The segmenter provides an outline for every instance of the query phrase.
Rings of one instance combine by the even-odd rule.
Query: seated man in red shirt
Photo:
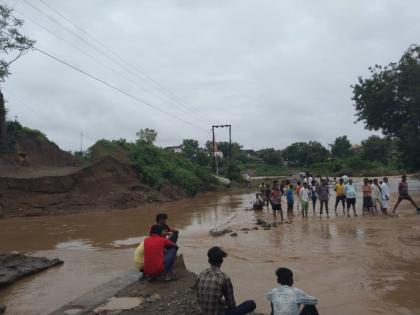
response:
[[[167,238],[173,242],[174,243],[176,243],[178,238],[179,231],[175,229],[169,227],[166,222],[168,218],[168,215],[165,213],[159,213],[156,217],[156,224],[161,226],[163,230],[163,236]]]
[[[163,231],[161,225],[153,225],[150,232],[150,236],[144,240],[144,274],[153,279],[165,273],[165,281],[176,280],[176,279],[172,272],[173,265],[176,259],[176,254],[179,247],[171,241],[162,236]]]

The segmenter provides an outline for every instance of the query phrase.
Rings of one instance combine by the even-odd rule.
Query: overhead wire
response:
[[[176,99],[178,99],[181,104],[182,105],[188,108],[190,107],[192,111],[197,111],[197,108],[186,105],[184,101],[170,90],[151,77],[147,74],[137,65],[133,67],[133,64],[128,62],[118,54],[100,41],[94,36],[75,23],[69,18],[43,0],[39,0],[42,4],[61,17],[80,31],[89,37],[96,42],[96,43],[129,67],[128,70],[130,71],[134,68],[143,76],[160,88]]]
[[[100,50],[89,41],[88,41],[72,30],[71,30],[66,27],[59,21],[50,15],[40,9],[32,3],[31,3],[26,0],[22,1],[63,28],[90,46],[103,56],[119,66],[129,73],[147,84],[152,88],[164,94],[170,100],[178,105],[182,109],[196,115],[200,112],[197,108],[192,108],[188,106],[177,96],[174,93],[163,86],[158,82],[146,74],[137,69],[131,64],[127,62],[115,52],[98,40],[92,35],[86,31],[50,5],[44,1],[40,0],[41,3],[56,14],[61,17],[84,34],[88,36],[98,45],[108,52],[107,54]],[[133,68],[143,75],[143,77],[139,76],[136,72],[132,70]],[[145,78],[154,83],[155,87],[144,79]],[[154,96],[161,97],[160,94]],[[115,57],[110,57],[110,54]],[[114,58],[118,58],[118,61]]]
[[[98,82],[120,93],[125,95],[130,98],[147,106],[154,109],[159,112],[184,123],[201,130],[208,131],[204,128],[188,121],[173,114],[168,112],[161,109],[155,105],[128,92],[104,80],[99,78],[96,76],[89,73],[88,72],[77,67],[68,62],[64,61],[63,59],[53,55],[38,47],[34,46],[33,45],[33,49],[61,63]],[[32,22],[38,24],[31,19]],[[49,29],[48,31],[52,33]],[[64,38],[63,40],[67,42]]]
[[[92,59],[97,63],[121,77],[132,84],[137,88],[143,92],[144,92],[133,80],[104,63],[94,56],[86,52],[86,51],[75,45],[61,36],[57,34],[24,13],[17,9],[16,12],[33,23],[59,39],[63,41],[67,44],[80,52],[91,59]],[[153,91],[146,91],[146,92],[154,96],[159,98],[167,103],[168,100],[164,98],[159,94],[158,94]],[[60,22],[50,17],[52,19],[58,24],[60,25],[68,31],[70,31],[63,26]],[[77,34],[73,34],[85,42],[89,44],[90,43],[82,38]],[[106,58],[107,56],[101,52]],[[24,0],[25,4],[27,2]],[[29,4],[32,6],[32,4],[28,3]],[[43,13],[42,11],[39,12]]]
[[[35,46],[34,45],[33,49],[50,58],[55,60],[80,73],[118,92],[125,95],[130,98],[145,105],[154,109],[161,113],[166,115],[191,126],[202,130],[206,131],[208,130],[200,126],[194,124],[177,116],[165,111],[154,105],[140,98],[129,93],[122,89],[107,82],[69,63],[41,49]]]

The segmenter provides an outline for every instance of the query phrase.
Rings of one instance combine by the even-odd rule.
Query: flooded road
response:
[[[417,291],[420,286],[420,218],[406,201],[400,205],[399,217],[367,217],[347,218],[342,215],[328,219],[313,218],[311,207],[308,220],[297,216],[292,224],[284,224],[268,231],[260,230],[245,233],[238,230],[244,227],[253,228],[256,217],[261,216],[268,218],[266,209],[262,215],[247,210],[254,195],[250,193],[213,193],[176,202],[119,211],[51,217],[27,218],[16,218],[0,220],[0,251],[17,251],[64,260],[64,265],[25,279],[0,292],[0,302],[7,305],[9,314],[45,314],[133,267],[132,254],[135,246],[146,236],[157,212],[168,212],[170,225],[181,230],[179,244],[188,268],[197,273],[207,267],[206,251],[210,246],[221,245],[228,251],[229,255],[222,268],[233,280],[237,302],[246,299],[253,298],[257,301],[258,311],[269,314],[269,306],[263,296],[276,285],[274,273],[277,267],[286,266],[292,269],[295,275],[295,286],[320,299],[320,314],[420,314]],[[207,232],[213,226],[230,226],[240,234],[235,238],[228,235],[213,239]],[[409,186],[417,201],[420,196],[420,182],[409,181]],[[392,178],[391,187],[395,192],[397,181]],[[360,200],[357,209],[361,215]],[[330,201],[330,210],[334,200],[333,196]]]

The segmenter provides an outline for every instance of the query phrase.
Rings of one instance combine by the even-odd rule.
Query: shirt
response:
[[[345,186],[344,184],[339,184],[339,183],[335,185],[336,195],[337,196],[344,196],[344,192]]]
[[[408,195],[408,185],[406,181],[405,183],[401,181],[398,186],[398,190],[400,195]]]
[[[271,192],[271,196],[270,199],[272,204],[280,204],[281,202],[281,191],[276,189]]]
[[[286,194],[287,201],[288,203],[292,203],[294,202],[293,195],[293,190],[290,188],[289,188]]]
[[[299,196],[302,201],[307,202],[308,202],[309,198],[309,189],[304,187],[302,187],[299,193]]]
[[[134,259],[135,265],[139,271],[140,270],[143,269],[144,263],[144,242],[141,242],[134,252]]]
[[[389,199],[390,195],[390,191],[389,187],[387,183],[383,182],[381,186],[382,192],[382,199],[385,200]]]
[[[318,187],[318,191],[319,199],[322,200],[328,200],[329,196],[329,189],[328,185],[321,185]]]
[[[381,190],[379,185],[372,184],[372,198],[376,200],[377,199],[381,200]]]
[[[157,234],[153,234],[144,240],[144,273],[150,276],[154,277],[159,275],[164,272],[164,249],[174,245],[171,241]]]
[[[270,292],[266,296],[268,300],[272,303],[273,307],[273,315],[299,315],[300,311],[299,307],[301,304],[306,305],[315,305],[318,303],[317,299],[304,293],[302,290],[285,285],[280,285],[279,287],[275,288]]]
[[[236,306],[232,284],[230,278],[217,267],[212,266],[199,274],[197,281],[197,291],[198,303],[203,315],[225,315],[226,308],[231,309]]]
[[[317,197],[317,189],[318,189],[317,185],[311,185],[309,188],[311,197]]]
[[[372,193],[372,189],[370,185],[368,184],[364,185],[362,187],[363,197],[371,197]]]
[[[352,184],[348,184],[346,185],[345,186],[345,194],[346,198],[351,199],[356,198],[356,193],[355,186]]]

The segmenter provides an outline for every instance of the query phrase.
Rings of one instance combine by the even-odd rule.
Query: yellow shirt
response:
[[[338,184],[340,183],[336,184],[335,188],[336,192],[336,196],[344,196],[345,185],[343,184]]]
[[[139,271],[143,268],[144,264],[144,242],[141,242],[134,252],[134,261],[136,266]]]

